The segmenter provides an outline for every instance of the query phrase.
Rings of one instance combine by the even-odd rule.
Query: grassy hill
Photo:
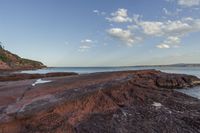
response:
[[[46,67],[43,63],[36,61],[31,60],[22,58],[17,55],[10,52],[6,50],[1,46],[0,47],[0,70],[21,70],[34,69],[38,69]]]

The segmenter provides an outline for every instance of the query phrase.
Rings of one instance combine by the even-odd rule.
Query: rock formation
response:
[[[198,85],[200,80],[193,76],[177,74],[169,74],[158,71],[150,70],[146,70],[144,71],[131,71],[117,72],[97,73],[64,77],[54,77],[44,78],[47,80],[51,80],[52,82],[44,84],[40,84],[35,86],[30,85],[36,81],[34,80],[8,81],[0,82],[0,133],[133,133],[131,132],[144,133],[162,132],[173,133],[200,133],[200,102],[199,100],[178,92],[174,91],[174,89],[186,87],[190,87]]]
[[[78,73],[70,72],[58,72],[54,73],[40,74],[34,74],[18,73],[9,73],[11,72],[8,73],[0,74],[0,82],[3,81],[16,81],[20,80],[35,79],[41,78],[54,77],[60,77],[65,76],[78,75]]]

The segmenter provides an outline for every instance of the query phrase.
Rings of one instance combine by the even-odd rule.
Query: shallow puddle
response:
[[[52,82],[51,80],[45,80],[39,79],[35,81],[32,85],[32,86],[36,86],[38,84],[42,84]]]

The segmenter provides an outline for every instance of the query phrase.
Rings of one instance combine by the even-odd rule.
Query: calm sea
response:
[[[100,72],[118,71],[129,70],[142,70],[153,69],[160,70],[164,72],[173,73],[179,73],[193,75],[198,76],[200,79],[200,67],[51,67],[42,69],[37,70],[33,70],[23,71],[20,73],[32,73],[30,74],[36,73],[45,74],[43,73],[58,72],[75,72],[81,74],[89,73]]]
[[[118,71],[129,70],[142,70],[153,69],[160,70],[164,72],[172,73],[176,73],[185,74],[194,75],[200,78],[200,67],[50,67],[52,68],[38,69],[40,70],[23,71],[20,73],[39,73],[41,74],[53,72],[75,72],[81,74],[89,73],[100,72]],[[200,87],[197,87],[193,88],[188,88],[180,90],[178,90],[178,91],[199,99],[200,99]]]

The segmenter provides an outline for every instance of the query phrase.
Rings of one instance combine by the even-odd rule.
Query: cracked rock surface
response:
[[[36,79],[23,80],[17,81],[8,81],[0,82],[0,133],[136,133],[158,133],[162,132],[169,133],[200,133],[200,100],[188,96],[173,89],[197,86],[200,83],[198,78],[193,76],[178,74],[169,74],[153,70],[143,70],[141,71],[133,71],[111,72],[98,73],[57,77],[45,77],[44,80],[51,80],[51,82],[32,86]]]

